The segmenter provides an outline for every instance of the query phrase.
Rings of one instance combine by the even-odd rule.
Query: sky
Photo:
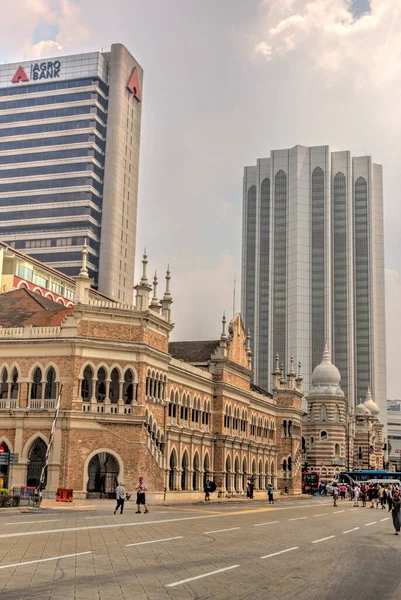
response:
[[[169,262],[172,274],[174,339],[214,339],[220,334],[222,313],[232,316],[234,283],[236,279],[236,311],[240,308],[242,189],[243,166],[255,164],[257,158],[269,156],[272,149],[304,145],[329,145],[332,150],[349,150],[356,156],[369,154],[384,167],[388,398],[400,397],[398,377],[398,349],[401,336],[401,205],[399,197],[401,174],[398,144],[401,137],[400,101],[401,91],[401,0],[175,0],[63,0],[15,0],[2,6],[0,46],[0,63],[89,51],[108,50],[114,41],[125,44],[144,69],[136,276],[139,277],[141,249],[148,248],[149,272],[162,278]]]

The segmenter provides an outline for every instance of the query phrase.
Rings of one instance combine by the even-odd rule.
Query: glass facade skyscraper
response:
[[[141,107],[143,70],[123,45],[115,44],[108,53],[93,53],[5,65],[0,66],[0,239],[69,275],[77,275],[81,265],[81,250],[85,240],[89,247],[88,270],[100,291],[121,301],[131,302],[134,274]]]
[[[319,364],[325,343],[331,348],[333,362],[339,368],[342,378],[341,385],[352,406],[365,398],[369,385],[375,400],[381,408],[381,420],[386,420],[386,370],[384,284],[383,201],[382,167],[373,163],[370,157],[352,157],[350,152],[331,152],[328,146],[310,147],[297,146],[291,149],[272,151],[270,158],[258,160],[256,166],[245,167],[244,179],[242,287],[242,309],[246,325],[251,331],[256,384],[269,389],[277,351],[287,371],[291,354],[302,362],[306,390],[312,370]]]

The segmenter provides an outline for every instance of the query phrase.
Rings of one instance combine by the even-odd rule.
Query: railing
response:
[[[28,409],[35,410],[55,410],[56,404],[56,399],[29,399]]]
[[[125,304],[125,303],[109,301],[99,300],[89,300],[89,305],[92,306],[102,308],[113,308],[127,310],[131,311],[135,310],[135,309],[134,305]]]
[[[15,339],[38,338],[55,338],[60,336],[61,331],[61,327],[57,326],[51,327],[39,327],[27,326],[29,327],[7,328],[0,327],[0,339]]]
[[[155,439],[153,439],[152,435],[147,430],[146,435],[146,444],[149,451],[157,463],[160,468],[166,468],[166,460],[156,443]]]
[[[115,404],[95,403],[91,404],[88,400],[82,403],[82,412],[88,412],[102,414],[128,415],[133,415],[133,406],[125,404],[123,405],[119,404]]]
[[[0,410],[10,410],[15,409],[17,408],[18,400],[14,399],[0,399]]]

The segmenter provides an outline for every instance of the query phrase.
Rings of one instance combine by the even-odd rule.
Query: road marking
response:
[[[323,513],[319,514],[313,515],[314,517],[318,517],[327,515],[329,513]]]
[[[232,528],[223,529],[219,530],[215,530],[206,532],[203,533],[206,534],[210,534],[224,532],[235,530],[237,530],[241,528],[242,527],[234,527]]]
[[[313,541],[312,540],[312,544],[314,544],[331,539],[337,536],[333,535],[332,535],[321,539],[320,539]]]
[[[182,580],[169,584],[166,585],[166,587],[173,587],[187,583],[196,580],[210,576],[212,576],[220,573],[223,572],[234,569],[239,567],[241,565],[232,565],[232,566],[224,568],[214,571],[206,573],[190,578]]]
[[[342,510],[338,511],[335,511],[334,514],[344,513],[345,511],[346,510]]]
[[[361,528],[359,527],[355,527],[355,528],[348,530],[347,530],[343,532],[344,534],[355,531]]]
[[[367,524],[365,524],[365,526],[369,526],[377,523],[377,521],[373,521],[375,522],[371,522]]]
[[[44,562],[58,560],[66,558],[79,556],[84,555],[91,554],[94,552],[90,551],[86,551],[84,552],[79,553],[64,555],[43,559],[34,560],[23,562],[6,565],[0,565],[0,569],[3,569],[17,567]]]
[[[298,520],[306,519],[309,517],[303,516],[305,517],[301,517],[293,518],[289,519],[289,521],[293,521]]]
[[[164,542],[179,539],[183,539],[184,536],[175,536],[177,537],[173,537],[156,540],[145,541],[136,543],[128,544],[127,543],[126,547],[138,546],[142,545],[155,543],[160,542]]]
[[[382,522],[391,519],[389,517],[381,519]]]
[[[34,523],[38,523],[57,522],[61,520],[62,519],[54,519],[50,520],[42,520],[28,521],[10,522],[3,524],[6,525],[28,525]]]
[[[358,510],[358,507],[354,507],[356,508],[349,509],[349,512]]]
[[[277,552],[268,555],[262,556],[261,555],[260,559],[264,559],[272,557],[285,553],[298,549],[300,548],[298,547],[293,547],[288,549],[287,549]]]
[[[265,525],[276,524],[280,522],[278,521],[273,521],[269,522],[266,522],[262,523],[254,524],[254,526],[261,526]]]

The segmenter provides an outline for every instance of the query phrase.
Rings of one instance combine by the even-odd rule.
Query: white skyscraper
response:
[[[271,158],[258,159],[256,166],[245,167],[244,180],[242,284],[242,310],[246,325],[251,331],[254,356],[255,382],[269,389],[277,351],[286,373],[291,355],[302,361],[305,389],[309,388],[310,374],[320,361],[325,342],[329,344],[333,362],[341,372],[341,386],[352,406],[365,397],[369,386],[380,409],[380,418],[385,423],[387,406],[386,378],[383,213],[382,166],[372,163],[371,157],[352,157],[349,151],[331,152],[328,146],[306,147],[298,145],[291,149],[271,151]]]

